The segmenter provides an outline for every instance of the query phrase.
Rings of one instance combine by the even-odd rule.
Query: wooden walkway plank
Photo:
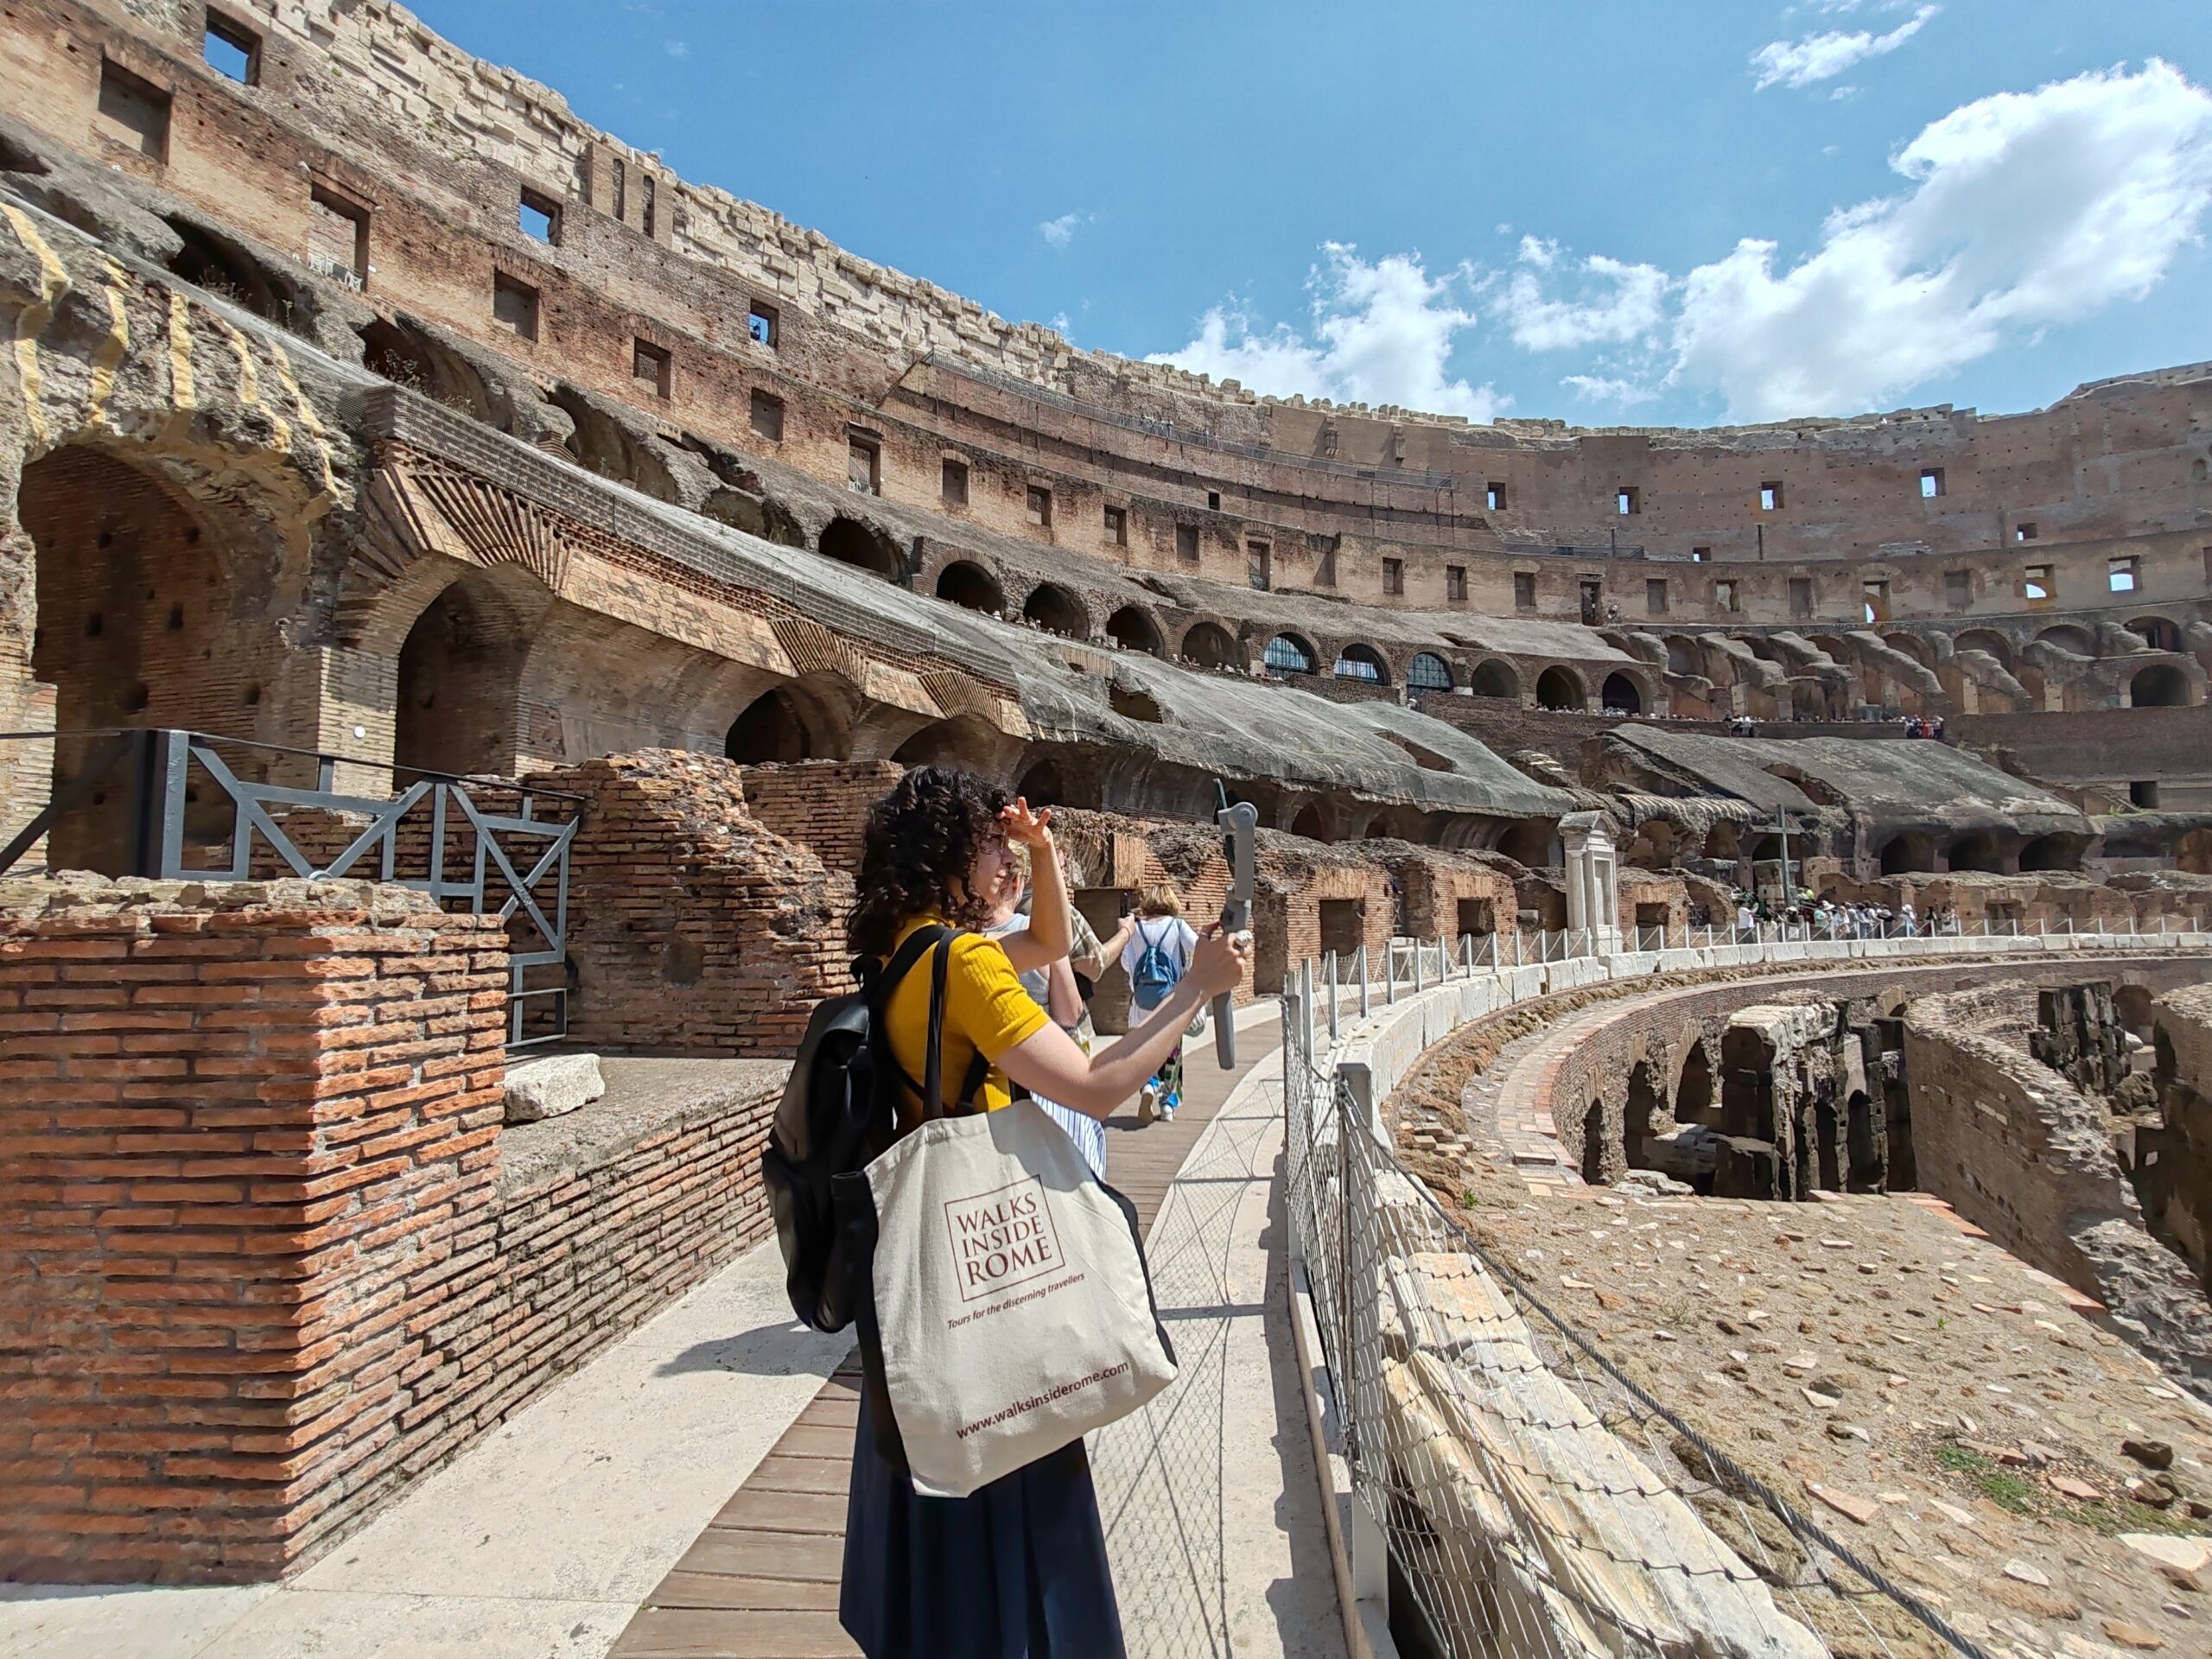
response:
[[[828,1381],[633,1617],[613,1649],[609,1659],[853,1659],[859,1652],[836,1622],[848,1484],[861,1379],[850,1361]],[[1211,1041],[1192,1045],[1186,1058],[1185,1099],[1174,1122],[1138,1124],[1133,1105],[1107,1122],[1108,1180],[1132,1202],[1147,1234],[1198,1137],[1247,1071],[1280,1043],[1276,1032],[1257,1025],[1239,1034],[1243,1064],[1234,1074],[1216,1066]]]

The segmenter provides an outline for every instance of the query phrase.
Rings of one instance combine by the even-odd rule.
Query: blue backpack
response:
[[[1173,990],[1184,972],[1184,963],[1166,949],[1168,942],[1176,938],[1176,924],[1170,918],[1160,938],[1156,939],[1147,932],[1141,921],[1136,931],[1144,945],[1131,977],[1133,1001],[1139,1009],[1147,1011],[1160,1005]]]

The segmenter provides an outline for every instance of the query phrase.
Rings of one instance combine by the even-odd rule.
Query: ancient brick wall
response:
[[[1431,939],[1442,931],[1456,939],[1462,934],[1476,935],[1479,950],[1482,934],[1497,934],[1505,960],[1511,960],[1512,942],[1507,936],[1517,934],[1519,902],[1514,879],[1503,870],[1460,856],[1409,849],[1392,864],[1393,872],[1403,892],[1406,927],[1414,936]]]
[[[1920,1183],[2012,1252],[2134,1321],[2136,1344],[2202,1394],[2212,1394],[2212,1313],[2197,1275],[2148,1231],[2138,1198],[2114,1154],[2107,1109],[2026,1052],[2025,1033],[2035,1023],[2031,995],[2016,986],[1921,998],[1904,1008],[1904,1060]]]
[[[0,1360],[11,1403],[0,1428],[0,1572],[10,1577],[80,1581],[269,1577],[466,1437],[451,1415],[494,1281],[505,944],[492,919],[442,915],[410,894],[352,883],[88,890],[75,901],[35,888],[1,921],[0,1160]]]
[[[1286,977],[1308,959],[1319,965],[1330,952],[1335,952],[1344,977],[1354,976],[1350,964],[1363,944],[1377,976],[1394,931],[1395,910],[1389,879],[1382,870],[1342,857],[1324,858],[1319,847],[1268,846],[1260,853],[1260,891],[1255,905],[1254,984],[1267,995],[1280,991]]]
[[[672,750],[649,750],[537,775],[532,781],[585,798],[583,823],[572,851],[569,948],[574,971],[569,1035],[578,1043],[633,1052],[728,1057],[790,1054],[817,1000],[849,984],[842,931],[851,899],[851,883],[807,849],[773,834],[747,813],[741,767],[721,759]]]
[[[830,870],[856,876],[861,863],[862,836],[868,812],[874,802],[894,788],[906,768],[892,761],[850,762],[810,760],[784,765],[751,765],[742,768],[743,802],[747,813],[764,828],[811,851]]]

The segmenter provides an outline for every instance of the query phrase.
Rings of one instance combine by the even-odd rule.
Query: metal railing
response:
[[[1613,1363],[1601,1341],[1560,1316],[1512,1268],[1487,1251],[1398,1159],[1379,1109],[1390,1082],[1375,1076],[1389,1020],[1376,1020],[1351,1048],[1339,1042],[1354,1017],[1346,984],[1366,1016],[1445,954],[1435,943],[1398,940],[1390,948],[1391,974],[1370,973],[1366,950],[1306,963],[1286,983],[1282,1007],[1287,1205],[1294,1281],[1308,1297],[1333,1443],[1349,1471],[1354,1500],[1344,1518],[1352,1583],[1387,1586],[1382,1610],[1408,1651],[1469,1659],[1506,1653],[1585,1656],[1727,1652],[1792,1659],[1841,1651],[1887,1655],[1926,1650],[1926,1635],[1968,1659],[1987,1659],[1973,1640],[1720,1449]],[[1830,941],[1775,925],[1764,930],[1627,929],[1615,938],[1557,935],[1576,954],[1650,952],[1709,938],[1720,962],[1740,962],[1747,947],[1777,962],[1850,955],[1847,940]],[[1497,1007],[1545,994],[1549,979],[1514,971],[1543,961],[1543,945],[1501,963],[1497,935],[1452,952],[1452,978],[1491,977]],[[1974,950],[1974,935],[1892,931],[1932,958]],[[2091,947],[2126,949],[2150,936],[2130,926],[2076,936]],[[1980,934],[2005,954],[2032,951],[2015,926]],[[2212,918],[2201,918],[2172,945],[2212,950]],[[1357,1560],[1363,1545],[1388,1565]]]
[[[567,1033],[567,931],[569,855],[584,804],[581,797],[499,779],[461,778],[282,746],[170,728],[122,728],[63,733],[0,733],[0,742],[83,748],[83,759],[0,852],[0,876],[49,837],[67,836],[70,866],[160,880],[235,882],[288,875],[316,880],[346,877],[393,883],[427,894],[443,908],[494,915],[510,927],[509,1046],[555,1041]],[[340,789],[339,771],[389,774],[392,791],[382,795]],[[314,784],[271,781],[288,773]]]

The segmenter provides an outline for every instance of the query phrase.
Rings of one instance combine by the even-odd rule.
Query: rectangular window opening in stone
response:
[[[1704,563],[1711,561],[1712,549],[1708,546],[1694,546],[1691,552],[1692,563]]]
[[[158,162],[166,162],[171,101],[169,93],[109,59],[102,58],[98,111],[110,130],[108,136]]]
[[[633,340],[633,381],[651,388],[657,397],[665,400],[671,397],[672,389],[672,356],[669,351],[643,339]]]
[[[771,349],[778,348],[779,342],[779,315],[776,308],[765,302],[755,300],[751,302],[747,325],[750,336],[756,343]]]
[[[1972,597],[1972,574],[1968,569],[1946,571],[1944,579],[1946,607],[1954,612],[1962,612],[1970,607]]]
[[[1106,542],[1117,547],[1127,545],[1128,528],[1128,516],[1126,508],[1109,505],[1103,509],[1102,536]]]
[[[2032,522],[2022,522],[2016,526],[2014,538],[2017,543],[2031,542],[2037,539],[2037,525]]]
[[[849,460],[848,488],[855,493],[874,496],[880,493],[880,442],[871,435],[849,432]]]
[[[2047,564],[2032,564],[2023,568],[2021,595],[2031,606],[2050,604],[2054,597],[2053,568]]]
[[[1936,499],[1945,495],[1945,473],[1942,467],[1923,469],[1919,475],[1919,493],[1923,499]]]
[[[1667,614],[1669,608],[1669,583],[1663,579],[1647,579],[1645,582],[1647,613],[1652,614]]]
[[[1313,580],[1315,586],[1334,588],[1337,584],[1337,556],[1340,537],[1334,534],[1309,536],[1309,545],[1318,556]]]
[[[1210,511],[1219,511],[1221,506],[1221,497],[1218,491],[1208,492],[1207,505]]]
[[[1199,531],[1195,525],[1179,524],[1174,527],[1177,557],[1185,563],[1197,563],[1200,557]]]
[[[780,442],[784,434],[785,405],[782,399],[768,392],[756,390],[752,392],[750,401],[750,424],[755,433],[772,442]]]
[[[1446,568],[1446,594],[1448,603],[1465,603],[1467,596],[1466,567],[1452,565]]]
[[[1323,956],[1334,951],[1340,961],[1356,955],[1364,939],[1364,900],[1352,899],[1318,900],[1319,921],[1319,948]]]
[[[562,208],[559,200],[526,186],[520,190],[518,213],[518,226],[525,235],[537,241],[550,245],[560,245],[562,228]]]
[[[1031,526],[1049,530],[1052,523],[1052,494],[1048,487],[1030,484],[1026,489],[1026,508],[1027,522]]]
[[[1503,510],[1506,505],[1507,497],[1506,487],[1503,483],[1492,481],[1487,485],[1485,493],[1485,505],[1488,511],[1496,512]]]
[[[321,274],[359,291],[364,290],[368,272],[369,214],[365,207],[318,184],[311,186],[308,232],[308,264]]]
[[[1269,591],[1272,582],[1271,549],[1268,543],[1255,541],[1248,543],[1248,582],[1252,588],[1261,591]]]
[[[1616,498],[1617,513],[1621,516],[1627,516],[1639,513],[1641,509],[1640,489],[1634,486],[1623,486],[1617,491]]]
[[[1783,486],[1779,481],[1765,481],[1759,486],[1759,506],[1761,511],[1770,512],[1780,511],[1783,504]]]
[[[1595,626],[1600,619],[1603,590],[1601,578],[1586,576],[1580,579],[1579,588],[1580,620],[1585,626]]]
[[[620,157],[613,159],[612,165],[613,194],[613,216],[619,220],[624,217],[626,205],[627,181],[627,169],[625,162]]]
[[[1795,618],[1809,618],[1813,613],[1813,586],[1810,577],[1793,577],[1789,580],[1788,592],[1789,614]]]
[[[2139,589],[2140,563],[2138,557],[2132,556],[2123,556],[2108,558],[2108,589],[2113,593],[2133,593]]]
[[[1402,559],[1386,557],[1382,562],[1382,582],[1384,594],[1393,596],[1402,596],[1404,590]]]
[[[649,238],[655,235],[658,205],[657,181],[651,173],[641,175],[643,199],[641,229]]]
[[[2131,805],[2145,809],[2156,809],[2159,804],[2158,783],[2155,780],[2136,780],[2129,783],[2129,798]]]
[[[1533,573],[1520,572],[1514,575],[1514,592],[1516,608],[1522,610],[1535,609],[1536,603],[1536,580]]]
[[[493,319],[519,338],[534,341],[539,335],[539,297],[537,289],[505,273],[495,273],[493,283]]]
[[[969,499],[969,464],[963,460],[945,456],[941,462],[941,497],[947,505],[965,505]]]
[[[2202,561],[2205,569],[2205,579],[2209,583],[2212,583],[2212,546],[2207,546],[2202,550]]]
[[[1713,605],[1716,611],[1732,613],[1738,611],[1738,583],[1733,580],[1723,580],[1715,582],[1713,588]]]
[[[1482,937],[1496,932],[1494,900],[1486,899],[1460,898],[1456,904],[1457,936]]]
[[[259,85],[261,41],[259,34],[211,9],[206,16],[202,59],[211,67],[230,79],[245,85]]]
[[[1887,622],[1891,616],[1891,587],[1888,579],[1867,579],[1862,582],[1862,620],[1870,624]]]

